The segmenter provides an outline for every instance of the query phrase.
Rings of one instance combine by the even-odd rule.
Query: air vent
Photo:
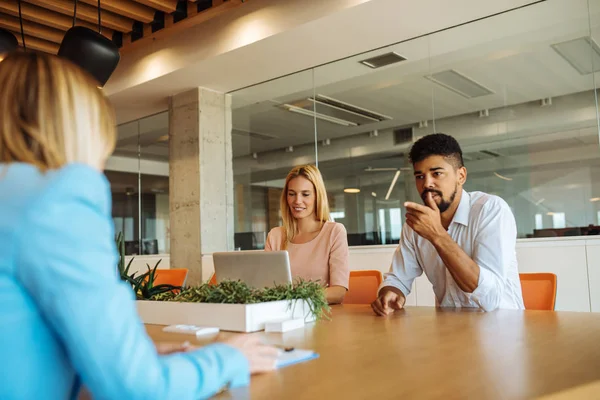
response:
[[[340,125],[347,126],[356,126],[363,125],[375,122],[379,122],[392,119],[391,117],[369,110],[323,95],[317,95],[304,100],[299,101],[289,104],[284,104],[280,106],[289,111],[304,115]]]
[[[596,42],[589,37],[582,37],[580,38],[560,43],[554,44],[551,47],[573,67],[582,75],[586,75],[600,70],[600,48]]]
[[[454,70],[448,70],[424,77],[438,84],[443,87],[452,91],[466,98],[475,98],[493,94],[493,91]]]
[[[364,60],[358,62],[362,64],[374,69],[379,68],[386,66],[406,60],[407,59],[394,52],[387,53]]]
[[[255,139],[263,140],[267,141],[268,140],[277,139],[277,137],[275,136],[259,133],[246,131],[238,129],[233,129],[231,134],[236,134],[234,135],[249,137]]]
[[[412,143],[413,139],[413,130],[412,126],[407,128],[403,128],[394,130],[394,145],[406,144],[407,143]]]

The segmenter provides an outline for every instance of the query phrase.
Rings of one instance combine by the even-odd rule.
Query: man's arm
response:
[[[443,261],[454,280],[462,291],[468,293],[474,292],[478,286],[480,272],[480,268],[458,245],[447,232],[444,232],[430,241],[436,249],[440,257]]]
[[[378,298],[372,303],[372,307],[375,313],[382,316],[386,315],[395,310],[403,308],[407,297],[410,293],[414,279],[421,275],[423,271],[417,260],[415,249],[412,241],[413,231],[406,225],[404,225],[399,245],[395,252],[389,272],[385,274],[385,278],[380,287],[378,293]]]
[[[478,265],[465,253],[451,237],[443,226],[441,220],[441,215],[438,207],[429,192],[425,200],[427,206],[422,205],[410,202],[404,203],[407,208],[406,220],[408,225],[418,234],[432,243],[457,284],[461,290],[467,293],[471,293],[477,288],[479,279],[480,269]]]

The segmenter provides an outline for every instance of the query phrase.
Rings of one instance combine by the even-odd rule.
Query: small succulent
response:
[[[123,233],[119,232],[115,238],[116,246],[118,250],[119,254],[119,260],[117,265],[120,278],[123,281],[128,281],[129,273],[129,269],[133,261],[134,257],[133,256],[125,267],[125,243]]]
[[[152,268],[146,263],[148,271],[138,276],[134,272],[131,276],[127,276],[126,280],[131,284],[134,292],[138,300],[151,300],[158,295],[169,292],[178,293],[183,287],[169,284],[163,284],[155,285],[156,273],[158,266],[162,260],[159,260],[156,264],[154,268]]]
[[[164,293],[170,292],[177,293],[182,289],[181,287],[167,284],[155,285],[156,273],[158,266],[162,260],[159,260],[153,268],[146,264],[148,271],[136,277],[137,271],[130,275],[129,271],[134,258],[133,256],[125,267],[125,244],[122,232],[119,232],[115,239],[116,245],[119,252],[118,272],[121,280],[129,283],[132,287],[137,299],[142,300],[150,300],[155,296]]]

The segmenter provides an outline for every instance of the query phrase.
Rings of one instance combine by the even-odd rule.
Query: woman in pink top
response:
[[[290,260],[292,276],[322,282],[326,287],[327,300],[331,304],[337,304],[342,302],[349,285],[348,245],[345,227],[341,223],[329,222],[330,216],[327,195],[321,174],[315,166],[307,165],[293,168],[288,174],[282,194],[280,204],[283,226],[272,229],[268,235],[265,247],[266,251],[288,250]]]

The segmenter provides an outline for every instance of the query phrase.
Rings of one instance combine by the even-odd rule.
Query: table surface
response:
[[[275,372],[253,377],[250,386],[221,394],[218,398],[321,399],[331,398],[362,399],[372,398],[383,399],[521,399],[569,393],[582,387],[600,389],[600,314],[592,313],[499,310],[489,313],[472,310],[409,307],[389,317],[375,317],[369,306],[355,305],[332,306],[331,320],[317,322],[287,333],[254,333],[269,343],[314,350],[320,354],[320,358],[284,368]],[[203,344],[192,336],[162,332],[162,326],[146,325],[147,330],[155,342],[180,342],[192,338],[191,343]]]

